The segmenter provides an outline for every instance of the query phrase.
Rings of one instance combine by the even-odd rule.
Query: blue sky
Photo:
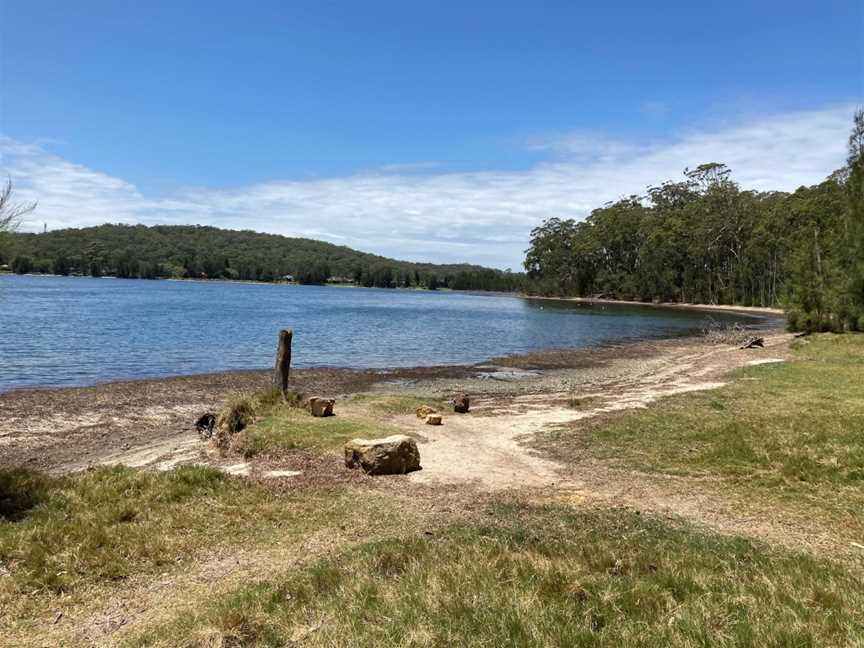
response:
[[[859,1],[679,3],[475,2],[59,2],[0,0],[0,168],[13,176],[22,197],[40,199],[40,210],[25,226],[30,229],[114,222],[196,222],[320,238],[402,258],[475,262],[518,268],[530,229],[546,216],[584,217],[594,206],[680,174],[682,167],[708,161],[727,161],[743,186],[787,189],[819,180],[841,164],[852,110],[864,101],[864,4]]]

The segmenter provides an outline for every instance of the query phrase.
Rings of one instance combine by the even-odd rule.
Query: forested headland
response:
[[[790,328],[813,330],[864,330],[864,112],[857,111],[849,143],[847,164],[818,185],[800,188],[792,193],[741,190],[725,164],[711,163],[685,170],[683,180],[669,181],[647,189],[647,194],[627,197],[594,210],[584,222],[551,218],[533,230],[525,264],[528,290],[542,295],[589,296],[652,301],[785,307]]]
[[[524,275],[466,264],[439,264],[399,261],[320,241],[247,231],[226,230],[204,226],[155,226],[108,224],[96,227],[58,230],[39,234],[14,233],[0,252],[0,264],[19,274],[41,273],[151,279],[166,278],[186,278],[226,280],[281,281],[290,276],[301,284],[321,284],[331,281],[355,284],[368,287],[417,287],[431,289],[510,291],[521,289]]]

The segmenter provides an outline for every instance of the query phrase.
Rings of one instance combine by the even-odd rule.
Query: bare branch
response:
[[[37,206],[37,202],[29,203],[13,203],[12,200],[14,190],[11,177],[8,177],[5,185],[0,191],[0,233],[15,231],[19,225],[23,216],[35,210]]]

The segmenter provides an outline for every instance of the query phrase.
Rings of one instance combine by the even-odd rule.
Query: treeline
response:
[[[234,231],[202,226],[155,226],[106,224],[98,227],[59,230],[40,234],[14,234],[5,249],[0,251],[0,265],[6,264],[15,273],[46,273],[64,275],[115,276],[121,278],[191,278],[275,282],[291,277],[300,283],[321,284],[331,281],[355,283],[367,287],[396,287],[447,288],[467,290],[513,291],[522,289],[524,275],[465,264],[435,264],[398,261],[319,241],[245,231]]]
[[[847,164],[819,185],[799,188],[795,193],[743,191],[733,180],[729,168],[716,162],[685,171],[683,181],[671,181],[649,188],[646,195],[626,198],[599,208],[582,222],[552,218],[533,230],[525,261],[529,291],[549,295],[601,296],[621,299],[757,306],[786,306],[789,325],[794,329],[823,330],[864,330],[864,113],[859,111],[855,117]]]

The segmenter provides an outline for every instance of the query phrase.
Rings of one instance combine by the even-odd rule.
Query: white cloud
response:
[[[46,145],[0,138],[0,167],[13,176],[21,200],[39,200],[39,209],[24,226],[35,231],[45,222],[51,228],[94,225],[106,222],[143,223],[196,223],[322,239],[389,256],[413,260],[466,261],[518,269],[530,230],[547,217],[581,218],[606,201],[643,191],[647,186],[679,177],[684,168],[713,160],[727,163],[736,179],[744,188],[793,190],[801,185],[818,182],[843,163],[853,107],[845,106],[815,111],[775,115],[727,126],[683,132],[664,141],[649,143],[626,141],[591,133],[571,133],[531,140],[530,148],[555,152],[555,158],[523,171],[480,171],[469,173],[433,173],[427,162],[411,168],[397,166],[347,177],[262,183],[231,190],[184,189],[162,198],[147,197],[129,182],[68,161],[50,153]]]

